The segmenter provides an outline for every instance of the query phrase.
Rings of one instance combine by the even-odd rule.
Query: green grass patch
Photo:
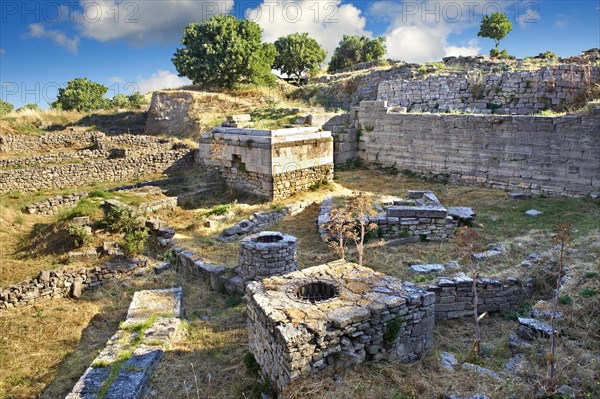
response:
[[[219,216],[224,215],[230,212],[232,208],[236,205],[237,201],[235,201],[230,203],[217,205],[213,207],[209,210],[204,213],[203,216],[206,217],[215,216]]]
[[[76,217],[89,216],[99,213],[100,207],[100,202],[96,200],[89,198],[83,198],[74,208],[66,209],[61,210],[58,214],[58,220],[63,221],[70,220]]]
[[[293,124],[296,120],[298,116],[298,112],[294,112],[290,109],[269,107],[257,108],[251,113],[253,126],[254,128],[265,129],[275,129],[284,127],[284,125]]]
[[[581,237],[593,230],[600,228],[600,202],[589,198],[537,198],[528,200],[518,201],[508,200],[492,204],[481,203],[478,207],[478,221],[484,225],[487,233],[499,240],[512,238],[526,233],[530,230],[535,229],[552,231],[561,223],[567,220],[571,222],[574,237]],[[528,210],[532,209],[540,211],[541,215],[534,217],[523,214]]]

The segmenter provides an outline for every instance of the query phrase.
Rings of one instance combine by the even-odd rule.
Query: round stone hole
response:
[[[339,288],[334,282],[318,281],[311,281],[298,286],[295,294],[297,299],[304,302],[315,303],[327,301],[334,298],[339,297]]]
[[[255,238],[254,242],[265,243],[275,243],[279,242],[283,240],[283,236],[279,234],[265,234],[259,236]]]

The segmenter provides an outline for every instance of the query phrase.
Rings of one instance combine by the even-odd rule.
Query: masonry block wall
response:
[[[532,70],[493,72],[483,73],[477,70],[435,74],[413,79],[401,79],[382,81],[378,88],[377,100],[386,100],[390,106],[405,106],[409,112],[435,112],[458,111],[485,114],[508,114],[527,115],[547,109],[562,109],[589,87],[600,80],[600,66],[568,64],[563,64]]]
[[[297,192],[305,191],[316,183],[333,181],[333,139],[330,132],[311,127],[272,130],[244,129],[217,127],[210,132],[204,133],[200,142],[196,162],[217,169],[229,185],[239,190],[248,192],[274,200],[285,198]]]
[[[45,166],[36,168],[4,170],[0,172],[0,192],[19,191],[31,192],[48,189],[61,189],[86,185],[97,182],[130,180],[157,173],[184,169],[192,165],[194,158],[193,151],[185,149],[119,159],[89,161],[85,163]]]
[[[600,190],[600,114],[596,107],[587,115],[552,117],[528,116],[429,114],[393,113],[385,101],[363,101],[360,106],[354,108],[352,114],[358,118],[362,133],[358,154],[364,161],[407,170],[448,175],[452,181],[483,185],[500,189],[512,189],[557,195],[584,195]]]

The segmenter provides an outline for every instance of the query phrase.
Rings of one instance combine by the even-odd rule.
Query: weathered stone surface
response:
[[[466,207],[448,207],[447,209],[448,213],[453,219],[457,220],[463,224],[468,224],[473,222],[476,218],[476,214],[472,208]]]
[[[452,353],[446,352],[442,352],[440,355],[440,365],[445,368],[449,370],[453,370],[454,368],[458,363],[458,361]]]
[[[297,254],[297,247],[296,249],[297,238],[292,236],[277,232],[269,231],[264,231],[245,237],[240,243],[240,250],[237,270],[239,274],[246,282],[251,281],[257,281],[267,277],[285,274],[294,271],[298,269]]]
[[[179,337],[182,303],[181,288],[173,289],[141,291],[135,293],[129,308],[127,319],[120,325],[120,329],[109,339],[105,347],[78,381],[67,398],[72,399],[97,399],[103,390],[105,399],[138,399],[142,398],[145,386],[156,366],[163,356],[164,351],[173,341]],[[152,318],[156,320],[142,331],[134,332],[142,326]],[[123,359],[123,353],[132,353],[128,358]],[[122,360],[126,360],[120,367],[116,367]],[[113,379],[108,378],[113,373]]]
[[[338,261],[321,265],[250,283],[246,291],[250,350],[265,373],[279,390],[284,389],[290,381],[311,372],[334,366],[345,366],[360,363],[366,360],[398,360],[408,362],[419,358],[432,348],[434,317],[434,295],[396,279],[357,265]],[[327,294],[319,301],[317,293]]]
[[[442,272],[446,269],[443,265],[439,264],[423,264],[421,265],[415,265],[409,266],[409,270],[415,273],[426,274],[433,273]]]
[[[552,330],[551,326],[544,322],[531,318],[527,318],[519,317],[518,320],[520,325],[528,328],[534,331],[537,335],[542,336],[550,337],[552,334]],[[526,338],[522,334],[521,337]]]
[[[171,266],[170,262],[166,261],[154,266],[154,271],[156,275],[161,274],[169,269]]]
[[[542,214],[542,212],[533,209],[525,212],[525,215],[530,216],[534,216],[532,217],[538,216]]]
[[[463,363],[461,367],[468,370],[471,370],[482,376],[488,376],[496,380],[503,380],[501,376],[496,372],[491,370],[474,364],[468,363]]]
[[[510,359],[504,364],[503,368],[505,372],[511,375],[515,374],[518,369],[521,365],[524,359],[524,354],[520,353]]]
[[[204,133],[200,141],[197,162],[218,171],[228,184],[236,189],[273,200],[282,199],[299,192],[304,191],[315,185],[333,181],[333,139],[329,131],[321,131],[316,127],[299,127],[287,129],[268,130],[215,127],[210,132]],[[218,157],[213,156],[215,144],[219,147],[220,153]]]
[[[385,212],[375,216],[369,217],[369,222],[377,225],[377,234],[386,240],[392,240],[387,245],[392,246],[421,241],[442,241],[448,239],[453,235],[457,222],[451,217],[447,215],[447,210],[441,205],[433,192],[429,191],[408,191],[409,199],[396,198],[375,197],[374,201],[386,204],[383,208]],[[330,214],[334,207],[334,202],[330,197],[322,202],[317,222],[317,228],[323,240],[328,240],[328,232],[325,226],[330,219]]]

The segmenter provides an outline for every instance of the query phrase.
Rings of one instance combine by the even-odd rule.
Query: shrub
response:
[[[124,237],[125,241],[124,250],[128,256],[133,256],[138,255],[142,253],[145,247],[149,234],[148,229],[144,228],[142,229],[134,229],[127,232]]]
[[[383,336],[384,344],[388,347],[392,345],[397,338],[400,332],[401,328],[405,323],[404,319],[400,316],[396,316],[396,317],[387,322]]]
[[[22,112],[20,111],[30,110],[34,111],[39,110],[39,108],[37,104],[33,103],[29,104],[27,104],[17,109],[16,112]]]
[[[126,232],[130,232],[135,228],[137,224],[135,218],[132,213],[131,209],[124,206],[117,206],[109,209],[106,213],[104,217],[101,221],[101,225],[108,229],[109,231],[117,233]]]
[[[142,105],[148,104],[148,101],[144,95],[143,96],[140,92],[136,92],[128,96],[128,100],[130,107],[135,108],[141,108]]]
[[[507,49],[504,49],[500,51],[497,49],[491,49],[490,52],[490,56],[491,58],[502,59],[510,59],[511,57],[506,50]]]
[[[74,244],[77,248],[91,244],[93,240],[92,231],[90,226],[85,226],[73,224],[68,225],[68,232],[73,240]]]
[[[538,56],[538,58],[549,60],[553,60],[558,58],[556,54],[554,52],[550,51],[545,51],[547,52],[540,53]]]
[[[5,115],[11,112],[14,108],[15,107],[11,104],[7,102],[0,100],[0,117]]]
[[[251,352],[246,352],[243,358],[243,362],[245,366],[248,373],[253,376],[258,376],[260,370],[260,366]]]

